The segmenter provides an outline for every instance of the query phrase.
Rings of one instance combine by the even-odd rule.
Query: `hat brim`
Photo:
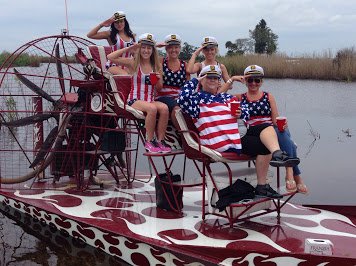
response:
[[[172,45],[181,45],[181,42],[174,40],[170,40],[172,41],[168,41],[166,42],[167,46]]]
[[[249,70],[251,71],[247,71],[247,72],[243,74],[245,75],[252,76],[256,77],[259,76],[263,77],[264,75],[265,74],[257,70]]]
[[[202,47],[207,48],[213,48],[218,47],[218,44],[214,43],[207,43],[202,45],[204,46]]]
[[[146,40],[140,40],[139,43],[147,45],[153,46],[156,44],[152,41]]]
[[[207,75],[206,73],[207,77],[212,77],[221,78],[221,75],[220,75],[216,73],[207,73]]]
[[[206,73],[198,75],[201,77],[205,76],[210,77],[212,77],[221,78],[221,74],[220,76],[219,74],[215,72],[211,73],[212,72],[208,72]]]
[[[127,17],[123,16],[121,16],[119,17],[114,19],[114,22],[117,22],[122,21]]]

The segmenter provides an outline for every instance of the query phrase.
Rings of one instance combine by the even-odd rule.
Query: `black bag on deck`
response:
[[[110,153],[120,152],[124,151],[126,146],[126,142],[125,133],[120,131],[107,131],[103,133],[103,139],[101,149],[105,151],[112,152]]]
[[[159,208],[167,210],[172,210],[172,209],[163,191],[163,185],[164,187],[168,198],[174,208],[176,209],[183,208],[183,203],[182,199],[183,193],[183,188],[181,187],[177,187],[173,186],[173,192],[170,185],[170,184],[161,183],[160,180],[164,181],[168,181],[167,174],[165,173],[161,173],[163,174],[159,174],[159,179],[157,176],[154,181],[155,185],[156,197],[156,206]],[[172,181],[172,182],[176,182],[181,181],[181,176],[179,175],[172,175],[172,173],[170,173]],[[174,199],[174,195],[173,193],[177,194],[176,195],[179,208],[178,208]]]
[[[226,207],[232,203],[235,203],[245,199],[253,199],[255,196],[255,190],[253,186],[247,182],[240,179],[237,179],[232,185],[222,189],[218,191],[218,195],[219,199],[216,203],[216,207],[221,211],[225,209]]]

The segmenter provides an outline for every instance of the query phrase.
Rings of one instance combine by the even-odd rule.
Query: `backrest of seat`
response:
[[[124,102],[126,102],[131,90],[132,78],[132,76],[130,75],[113,75],[112,77],[115,82],[117,89],[120,93],[120,97],[122,97]]]
[[[130,113],[136,117],[138,119],[144,119],[145,117],[142,111],[140,111],[126,104],[127,100],[128,97],[131,90],[132,76],[128,75],[113,75],[109,77],[109,81],[111,88],[112,91],[114,95],[115,101],[119,108],[124,110]]]
[[[93,59],[97,67],[101,69],[104,73],[106,71],[107,55],[111,53],[112,52],[112,48],[109,46],[103,46],[89,45],[88,48],[88,52],[91,57],[91,59]]]
[[[175,115],[179,126],[179,130],[185,132],[182,132],[182,142],[184,151],[187,157],[191,159],[208,160],[218,162],[242,162],[252,160],[250,156],[242,154],[240,155],[234,152],[220,152],[201,145],[199,145],[199,133],[193,122],[192,118],[187,114],[183,113],[182,110],[176,110]]]

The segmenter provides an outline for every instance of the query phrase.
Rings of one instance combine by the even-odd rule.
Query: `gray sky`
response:
[[[201,1],[187,0],[171,1],[145,0],[115,1],[67,0],[70,34],[85,37],[87,32],[93,27],[112,15],[115,11],[120,10],[124,11],[132,29],[137,35],[146,32],[153,33],[157,40],[162,40],[168,33],[178,33],[184,41],[195,46],[199,46],[204,36],[214,36],[218,40],[221,54],[226,53],[225,42],[248,37],[249,29],[253,29],[260,19],[264,18],[271,29],[279,36],[278,43],[278,51],[292,55],[311,54],[315,52],[319,54],[328,50],[334,52],[342,48],[356,46],[356,1],[316,0],[254,0],[250,1],[234,0],[209,0]],[[0,17],[1,33],[0,50],[13,51],[25,43],[36,38],[59,33],[61,29],[66,27],[65,12],[65,0],[0,0]],[[105,41],[96,41],[97,44],[105,44]]]

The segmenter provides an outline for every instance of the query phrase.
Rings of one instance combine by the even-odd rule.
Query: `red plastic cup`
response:
[[[236,102],[230,102],[231,115],[233,116],[237,116],[236,111],[237,113],[237,111],[240,106],[240,102],[238,101],[234,101]]]
[[[277,125],[279,131],[282,132],[284,131],[284,127],[286,124],[287,118],[283,116],[278,116],[280,117],[276,117],[276,121]]]
[[[151,84],[154,85],[156,85],[158,81],[158,78],[156,73],[155,72],[151,72],[149,76]]]

